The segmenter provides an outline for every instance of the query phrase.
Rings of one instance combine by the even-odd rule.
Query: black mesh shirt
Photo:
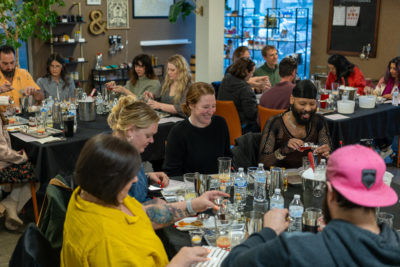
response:
[[[312,142],[320,146],[326,144],[328,144],[331,148],[331,139],[329,133],[327,124],[324,117],[318,114],[313,115],[310,122],[306,127],[306,138],[299,138],[292,135],[286,127],[282,118],[286,112],[270,118],[264,128],[261,139],[259,157],[259,162],[264,164],[266,168],[273,166],[289,168],[297,168],[302,166],[302,157],[307,156],[308,151],[301,152],[290,149],[287,145],[290,138],[297,138],[302,140],[305,142]],[[281,155],[286,156],[283,160],[277,160],[275,153],[277,149]]]

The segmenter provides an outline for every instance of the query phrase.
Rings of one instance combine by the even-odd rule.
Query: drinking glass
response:
[[[316,233],[318,232],[319,224],[320,223],[318,219],[322,216],[322,210],[318,208],[310,207],[311,208],[306,208],[302,216],[302,231],[305,232],[311,232]]]
[[[310,166],[310,162],[307,156],[304,156],[302,159],[302,165],[303,171],[306,171]]]
[[[228,219],[217,219],[217,236],[216,243],[217,247],[219,247],[226,250],[230,250],[231,244],[231,227],[232,221]]]
[[[187,173],[182,177],[184,178],[185,190],[185,200],[196,198],[195,187],[195,173]]]
[[[252,196],[254,196],[254,190],[255,176],[257,169],[257,167],[248,167],[247,170],[247,195]]]
[[[229,157],[219,157],[218,160],[218,173],[220,181],[220,190],[229,194],[231,190],[232,183],[231,176],[231,163],[232,159]]]
[[[197,229],[195,230],[189,231],[189,234],[191,238],[191,242],[192,246],[201,246],[202,239],[204,235],[204,231],[201,229]]]

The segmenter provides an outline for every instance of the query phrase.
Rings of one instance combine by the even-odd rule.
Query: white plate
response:
[[[181,231],[188,231],[197,229],[202,228],[214,228],[215,226],[214,221],[214,217],[210,217],[209,219],[203,221],[203,226],[196,227],[196,226],[189,225],[181,227],[180,225],[179,227],[179,223],[182,221],[186,223],[190,223],[195,221],[198,220],[197,217],[188,217],[176,222],[175,223],[176,229],[180,230]]]

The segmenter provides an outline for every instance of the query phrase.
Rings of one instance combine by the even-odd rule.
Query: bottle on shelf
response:
[[[281,190],[278,188],[276,188],[273,195],[271,196],[270,203],[270,208],[271,210],[275,208],[282,209],[284,209],[284,198],[281,194]]]
[[[302,215],[304,211],[304,207],[300,199],[300,195],[296,194],[295,193],[293,200],[290,202],[289,207],[289,215],[291,219],[290,225],[288,231],[291,232],[301,232],[302,230]]]
[[[238,172],[235,177],[234,188],[234,201],[236,205],[237,203],[238,208],[243,209],[246,204],[247,181],[244,171],[244,169],[240,167],[239,169],[238,167]]]

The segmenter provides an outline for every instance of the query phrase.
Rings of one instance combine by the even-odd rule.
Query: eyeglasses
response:
[[[50,65],[50,68],[57,69],[62,68],[62,65]]]

